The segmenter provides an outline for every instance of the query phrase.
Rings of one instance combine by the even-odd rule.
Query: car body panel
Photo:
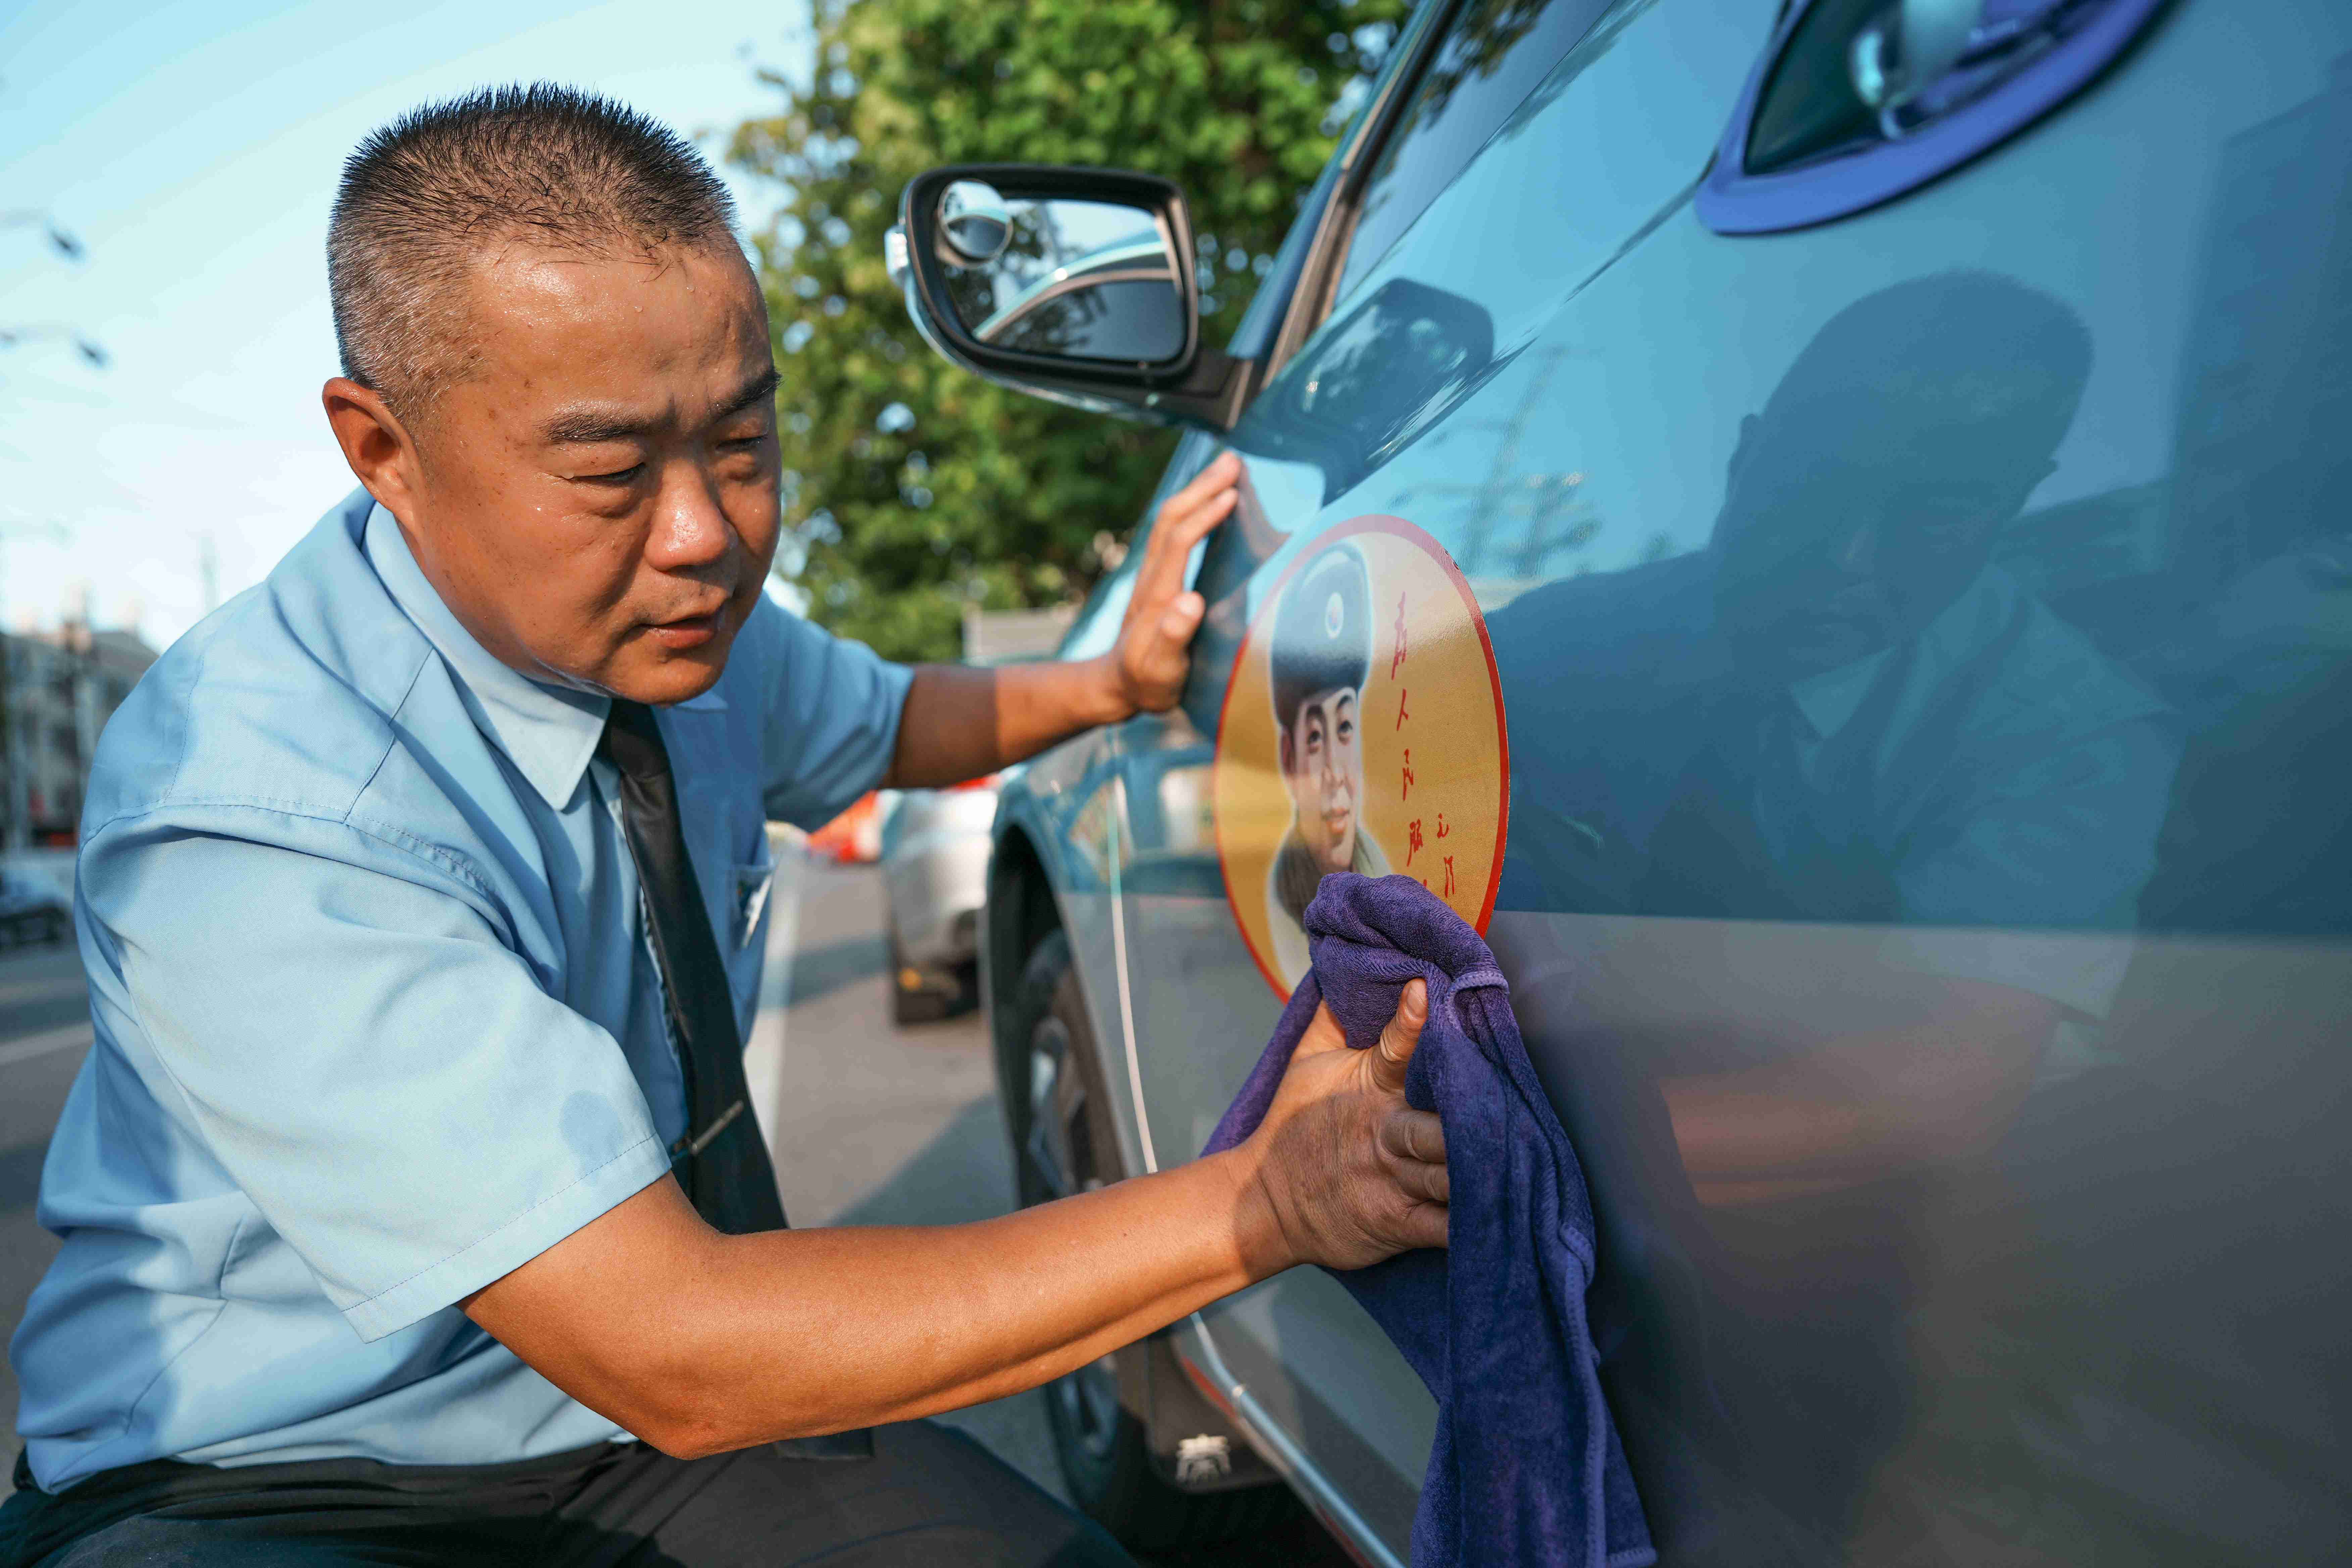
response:
[[[1604,1377],[1666,1563],[2319,1561],[2352,1551],[2352,1396],[2335,1374],[2352,1286],[2342,1111],[2352,1100],[2352,956],[2340,894],[2288,888],[2297,855],[2337,866],[2351,559],[2332,536],[2352,458],[2352,15],[2331,4],[2176,5],[2102,82],[1997,152],[1875,210],[1790,235],[1723,237],[1696,221],[1689,198],[1774,18],[1769,4],[1618,5],[1308,335],[1229,437],[1246,463],[1244,503],[1198,568],[1211,608],[1182,708],[1072,743],[1114,819],[1084,828],[1010,785],[999,827],[1021,823],[1055,882],[1129,1103],[1123,1134],[1167,1165],[1197,1151],[1269,1035],[1278,1007],[1226,903],[1210,799],[1225,679],[1287,567],[1351,519],[1404,518],[1440,541],[1472,585],[1492,641],[1510,728],[1510,845],[1487,937],[1509,978],[1528,1047],[1585,1163],[1602,1236],[1592,1307]],[[1417,1379],[1334,1281],[1300,1270],[1208,1309],[1187,1332],[1310,1490],[1346,1499],[1354,1532],[1401,1556],[1435,1411]],[[1730,688],[1786,688],[1830,742],[1851,723],[1886,739],[1847,763],[1854,823],[1936,824],[1745,873],[1732,840],[1696,886],[1660,882],[1667,826],[1728,736],[1793,734],[1786,707],[1688,707]],[[2015,489],[1984,561],[1948,585],[1912,572],[1922,610],[1864,659],[1825,656],[1866,612],[1770,609],[1787,679],[1708,666],[1811,554],[1758,552],[1756,530],[1873,525],[1890,548],[1927,551],[1939,474]],[[1962,387],[1984,405],[2054,409],[2047,450],[1890,377],[1875,402],[1817,391],[1866,354],[1839,321],[1981,299],[1986,333],[2020,332],[2018,381]],[[1880,1119],[1841,1156],[1735,1153],[1750,1126],[1832,1103]],[[1305,384],[1360,361],[1377,382],[1344,419],[1320,416]],[[1376,354],[1414,331],[1456,345],[1427,375]],[[1934,791],[1895,790],[1934,731]],[[1889,705],[1835,711],[1852,668]],[[1115,601],[1080,619],[1074,647],[1116,625]],[[1171,467],[1173,484],[1218,448],[1196,437]],[[2070,321],[2086,342],[2087,368],[2063,368]],[[1732,815],[1773,822],[1761,782]]]

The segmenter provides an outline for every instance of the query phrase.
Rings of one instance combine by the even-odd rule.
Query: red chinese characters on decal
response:
[[[1415,856],[1424,845],[1422,820],[1416,817],[1408,824],[1408,849],[1405,863],[1409,868]]]

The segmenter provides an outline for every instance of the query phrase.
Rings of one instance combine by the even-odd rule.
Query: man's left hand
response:
[[[1231,512],[1236,500],[1242,463],[1231,451],[1221,454],[1195,478],[1160,506],[1150,532],[1115,649],[1107,659],[1107,674],[1116,688],[1120,703],[1130,711],[1161,712],[1176,704],[1189,672],[1190,645],[1206,608],[1202,595],[1183,588],[1184,567],[1194,546]]]

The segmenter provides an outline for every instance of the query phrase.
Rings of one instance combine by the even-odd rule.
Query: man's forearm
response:
[[[1083,729],[1118,721],[1134,712],[1133,704],[1122,697],[1114,662],[1108,656],[1088,660],[974,668],[942,664],[918,666],[902,710],[898,737],[886,784],[891,787],[941,787],[982,776],[1027,758]]]
[[[640,1229],[658,1244],[586,1249],[571,1260],[562,1243],[530,1266],[569,1296],[568,1310],[603,1320],[594,1331],[542,1339],[527,1315],[502,1310],[496,1285],[468,1305],[477,1320],[566,1391],[667,1451],[691,1455],[922,1415],[1035,1387],[1288,1265],[1281,1233],[1241,1159],[1219,1156],[986,1222],[942,1227],[846,1227],[723,1237],[699,1225],[672,1182],[660,1182],[606,1217]]]

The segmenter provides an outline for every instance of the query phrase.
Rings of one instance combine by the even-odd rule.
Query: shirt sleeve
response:
[[[2151,719],[2120,722],[2095,733],[2074,736],[1979,778],[1977,791],[1941,832],[1922,832],[1895,870],[1906,922],[2128,931],[2134,923],[2138,893],[2153,871],[2157,837],[2167,805],[2179,748]]]
[[[99,997],[101,1021],[169,1112],[188,1121],[226,1173],[305,1263],[363,1341],[394,1333],[494,1281],[655,1181],[670,1167],[642,1096],[613,1037],[544,991],[528,963],[498,938],[490,910],[433,863],[346,826],[256,811],[256,840],[148,824],[111,832],[84,853],[83,891],[121,982],[121,994]]]
[[[914,671],[884,660],[863,645],[836,637],[763,596],[746,631],[757,638],[767,678],[762,748],[764,807],[768,817],[811,830],[822,826],[881,783],[893,759],[903,708]]]

